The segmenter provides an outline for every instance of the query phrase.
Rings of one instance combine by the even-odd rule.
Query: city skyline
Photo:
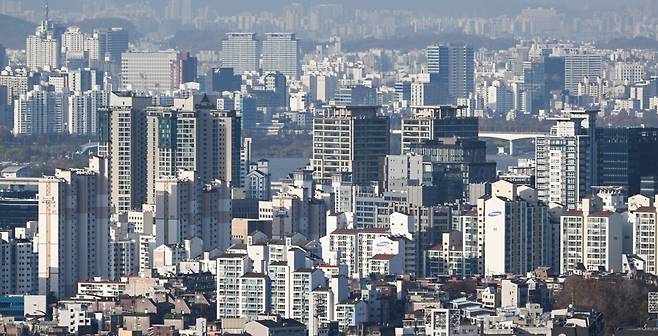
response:
[[[10,335],[331,336],[469,336],[518,335],[641,336],[658,334],[658,34],[657,3],[649,1],[614,2],[514,1],[361,2],[153,0],[47,2],[0,0],[0,26],[12,26],[0,39],[0,91],[0,332]]]

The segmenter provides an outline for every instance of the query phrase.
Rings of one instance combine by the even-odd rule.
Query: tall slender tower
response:
[[[44,19],[37,28],[34,34],[27,37],[26,42],[26,49],[27,67],[31,69],[37,69],[46,67],[57,68],[61,65],[61,42],[54,26],[49,19],[49,11],[48,2],[45,0],[45,10]]]
[[[124,212],[140,208],[146,202],[146,116],[145,110],[152,102],[152,97],[140,97],[128,92],[117,92],[111,94],[109,108],[99,111],[98,119],[99,155],[110,159],[111,202],[115,212]]]

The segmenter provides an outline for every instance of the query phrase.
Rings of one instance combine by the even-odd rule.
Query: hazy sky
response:
[[[276,10],[288,4],[296,2],[309,5],[323,3],[340,3],[350,7],[369,8],[391,8],[417,10],[430,10],[438,14],[444,13],[448,15],[476,15],[483,16],[507,14],[516,14],[522,8],[529,6],[555,6],[567,10],[591,11],[606,6],[616,6],[623,7],[640,6],[644,7],[648,3],[654,9],[658,0],[560,0],[403,0],[270,0],[192,0],[195,5],[209,5],[219,8],[227,14],[243,11],[249,11],[265,9]],[[58,9],[67,9],[80,8],[82,2],[98,1],[119,4],[130,2],[137,2],[134,0],[50,0],[51,7]],[[25,7],[37,8],[43,6],[43,0],[17,0],[22,2]],[[161,8],[170,0],[138,0],[149,3],[156,8]]]

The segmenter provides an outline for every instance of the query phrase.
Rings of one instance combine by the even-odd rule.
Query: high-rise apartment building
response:
[[[378,108],[365,106],[353,107],[337,106],[327,110],[327,115],[314,118],[313,135],[313,152],[312,163],[315,178],[330,183],[333,174],[348,172],[352,173],[352,182],[358,184],[367,183],[380,180],[379,166],[389,151],[389,118],[378,115]]]
[[[484,258],[484,273],[488,275],[507,274],[524,274],[532,271],[539,267],[547,264],[548,258],[546,250],[550,243],[548,227],[549,222],[548,213],[548,207],[538,200],[536,190],[526,186],[517,186],[509,182],[501,180],[492,184],[490,196],[479,198],[477,206],[479,227],[483,228]]]
[[[55,91],[52,86],[40,85],[42,86],[35,86],[34,89],[22,95],[15,101],[14,112],[14,123],[13,134],[18,135],[61,134],[67,132],[68,99],[65,93]]]
[[[40,77],[37,73],[29,72],[25,69],[13,69],[10,68],[0,71],[0,86],[5,87],[2,91],[6,90],[6,95],[3,91],[0,96],[3,100],[0,105],[5,105],[4,115],[0,119],[0,123],[10,129],[14,127],[14,109],[15,101],[22,95],[26,94],[34,85],[39,84]]]
[[[7,86],[7,104],[13,106],[15,100],[21,95],[32,89],[32,86],[39,84],[39,76],[32,72],[30,72],[24,69],[10,69],[5,69],[0,72],[0,86]]]
[[[90,279],[96,276],[107,278],[110,270],[109,241],[109,219],[110,215],[108,167],[107,160],[99,157],[91,157],[88,169],[56,170],[55,176],[45,178],[39,182],[38,260],[39,293],[43,295],[52,294],[59,298],[68,297],[76,293],[77,281]]]
[[[110,175],[111,187],[111,203],[115,212],[125,212],[135,209],[140,209],[146,200],[147,183],[146,178],[146,107],[152,104],[152,97],[137,96],[130,92],[115,92],[110,95],[109,108],[99,111],[97,123],[98,127],[97,133],[99,140],[99,155],[109,158],[111,171]]]
[[[467,98],[475,92],[474,69],[474,50],[471,46],[445,45],[432,45],[427,48],[426,53],[428,65],[427,69],[433,83],[435,81],[447,87],[449,102],[455,102],[459,98]]]
[[[153,204],[155,192],[155,181],[160,178],[175,177],[180,170],[195,171],[197,177],[201,183],[213,183],[216,179],[228,184],[241,185],[241,136],[240,119],[234,111],[221,111],[216,109],[214,97],[204,95],[174,100],[174,106],[165,108],[159,107],[146,108],[152,103],[151,97],[138,97],[128,93],[113,93],[110,100],[110,109],[100,111],[99,122],[100,153],[111,158],[112,174],[112,199],[115,210],[120,212],[140,208],[143,203]]]
[[[300,72],[300,55],[298,41],[293,33],[268,33],[262,43],[262,69],[264,73],[273,72],[280,72],[290,79],[295,79],[299,78]]]
[[[196,238],[203,240],[203,250],[208,251],[215,249],[224,250],[229,247],[231,232],[231,201],[230,190],[225,182],[217,181],[206,184],[199,180],[193,171],[180,171],[176,176],[158,178],[155,182],[155,192],[153,204],[155,208],[154,218],[156,246],[178,244],[183,244],[185,240]]]
[[[18,236],[12,231],[2,231],[0,239],[0,295],[15,295],[38,294],[38,284],[37,275],[38,259],[37,254],[34,250],[34,236]]]
[[[235,186],[240,186],[242,181],[241,177],[240,160],[242,143],[241,136],[241,118],[232,110],[217,110],[217,96],[197,95],[187,98],[174,100],[174,106],[170,108],[155,107],[147,109],[146,126],[147,197],[148,203],[153,201],[154,180],[163,177],[171,177],[176,175],[178,171],[182,169],[196,172],[198,179],[203,183],[209,183],[214,180],[220,180]]]
[[[46,18],[37,28],[35,34],[28,36],[26,40],[26,63],[28,68],[34,70],[48,67],[53,69],[58,68],[61,64],[61,46],[60,37],[57,32],[55,26]]]
[[[560,220],[560,273],[565,274],[580,271],[616,271],[621,269],[622,258],[623,228],[627,223],[625,216],[620,213],[603,209],[603,201],[597,196],[583,198],[579,210],[572,210],[562,213]]]
[[[254,72],[259,70],[259,60],[260,52],[258,42],[254,33],[227,33],[225,38],[222,42],[221,60],[222,60],[222,68],[232,68],[236,74],[241,75],[245,72]]]
[[[108,106],[108,94],[104,91],[93,91],[77,91],[68,97],[68,118],[67,125],[69,134],[80,135],[92,135],[96,134],[97,128],[97,123],[98,111],[103,107]]]
[[[644,261],[644,272],[649,273],[654,275],[658,274],[658,213],[656,206],[655,200],[642,195],[636,195],[629,198],[628,220],[632,226],[633,236],[632,253]]]
[[[317,288],[325,285],[326,281],[324,274],[320,269],[315,269],[301,268],[291,273],[290,278],[290,286],[288,289],[288,293],[290,293],[290,310],[289,317],[305,324],[309,323],[310,296],[312,291]]]
[[[239,278],[239,296],[237,301],[239,302],[239,316],[250,321],[257,320],[261,316],[269,313],[271,305],[271,283],[269,278],[266,274],[250,272],[251,273],[246,273]]]
[[[195,179],[195,175],[193,171],[181,171],[178,176],[158,178],[155,182],[153,200],[152,204],[156,205],[154,214],[155,228],[156,246],[181,244],[185,240],[196,236],[195,227],[199,222],[199,215],[196,202],[199,198],[200,194],[200,183]]]
[[[253,261],[245,254],[226,253],[217,258],[217,269],[216,273],[217,285],[217,318],[238,318],[243,317],[241,314],[241,277],[252,272],[253,268]],[[266,295],[271,295],[269,291]],[[245,295],[247,288],[245,286]],[[265,294],[264,291],[260,294]]]
[[[597,111],[574,110],[564,112],[564,117],[554,119],[556,123],[551,129],[549,134],[537,137],[535,146],[536,164],[536,187],[539,199],[546,203],[555,202],[570,210],[575,210],[581,199],[591,192],[591,187],[597,185],[597,152],[596,147],[597,139],[595,118]]]
[[[637,62],[619,62],[615,63],[611,76],[614,80],[628,82],[629,84],[636,83],[643,81],[647,77],[645,74],[645,67],[643,63]]]
[[[71,92],[84,92],[92,90],[100,91],[107,88],[105,72],[101,70],[86,68],[78,68],[80,69],[69,70],[68,75],[68,90]]]
[[[64,56],[68,58],[68,54],[73,54],[78,56],[84,53],[86,49],[86,39],[85,34],[81,31],[80,27],[75,26],[71,26],[62,34],[61,39],[61,49]]]

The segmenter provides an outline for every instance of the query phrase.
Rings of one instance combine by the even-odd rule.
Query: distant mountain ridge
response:
[[[25,47],[27,36],[34,33],[37,24],[18,18],[0,14],[0,30],[3,34],[0,34],[0,44],[10,49],[24,49]]]
[[[140,38],[142,34],[138,31],[134,23],[130,21],[120,18],[106,17],[108,18],[101,18],[85,19],[78,22],[74,22],[66,23],[65,26],[70,26],[74,25],[80,27],[83,32],[90,34],[96,29],[102,29],[118,27],[122,28],[128,32],[130,41],[134,41]]]
[[[21,19],[16,17],[0,14],[0,40],[0,44],[9,49],[25,49],[26,45],[26,39],[29,35],[33,34],[38,24]],[[72,22],[66,23],[54,22],[65,27],[74,25],[80,27],[85,33],[90,33],[95,29],[118,27],[122,27],[128,31],[131,40],[138,39],[141,35],[132,22],[119,18],[97,18],[93,19],[86,19],[79,22]]]

